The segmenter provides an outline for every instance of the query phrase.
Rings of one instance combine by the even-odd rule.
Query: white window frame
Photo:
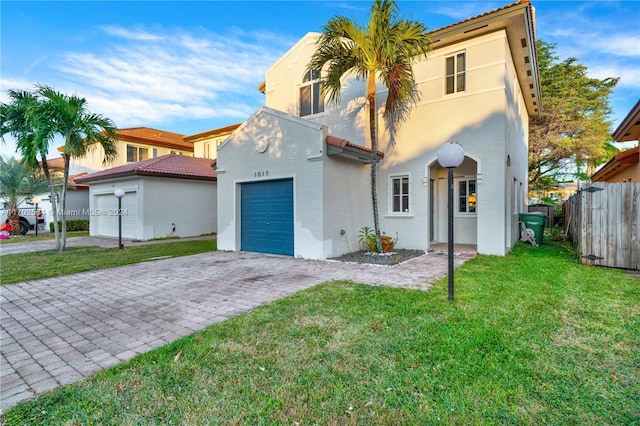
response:
[[[475,177],[471,178],[468,178],[458,178],[454,180],[454,193],[455,215],[462,217],[473,217],[477,216],[478,206],[477,208],[478,188],[478,182]],[[469,194],[466,195],[465,204],[467,211],[460,211],[460,182],[466,182],[466,190],[468,194],[469,182],[474,182],[475,188],[476,200],[475,207],[475,211],[469,213]]]
[[[410,173],[397,173],[389,175],[388,184],[388,192],[389,196],[388,213],[389,216],[412,216],[412,181]],[[402,210],[402,197],[407,197],[407,210],[403,211],[394,211],[394,200],[396,196],[394,192],[394,180],[401,179],[400,186],[400,206]],[[406,194],[402,192],[402,179],[407,179],[407,190]]]
[[[466,92],[467,82],[467,64],[466,51],[460,51],[445,57],[445,64],[444,69],[445,73],[444,88],[445,95],[453,95],[457,93],[462,93]],[[449,73],[447,66],[449,59],[453,60],[453,73]],[[450,78],[453,78],[453,91],[449,92],[448,89],[448,82]],[[463,69],[458,71],[460,56],[462,56],[464,63]],[[459,90],[458,81],[461,76],[463,80],[463,88]]]
[[[320,72],[317,70],[309,70],[304,74],[302,83],[298,86],[298,113],[300,117],[306,117],[324,113],[325,111],[325,105],[324,98],[320,93]],[[303,90],[309,90],[309,100],[308,98],[310,112],[303,114],[302,107],[303,94],[302,94]],[[316,107],[316,97],[318,101]],[[317,106],[317,111],[315,110]]]
[[[126,159],[128,164],[133,163],[145,160],[151,158],[150,156],[152,152],[151,152],[150,148],[142,146],[131,144],[126,144]],[[134,161],[130,161],[129,158],[129,148],[133,148],[136,150],[135,155],[136,159]],[[147,152],[147,158],[142,159],[140,155],[140,150],[146,150]]]

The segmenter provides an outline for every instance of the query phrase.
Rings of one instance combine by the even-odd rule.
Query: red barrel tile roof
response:
[[[174,154],[169,154],[163,156],[149,159],[100,171],[76,178],[76,182],[94,182],[112,178],[132,176],[154,176],[187,179],[204,180],[217,180],[217,174],[212,168],[216,160],[185,156]]]

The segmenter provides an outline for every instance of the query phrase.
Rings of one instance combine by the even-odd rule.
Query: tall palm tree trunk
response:
[[[19,217],[19,211],[17,207],[11,207],[8,212],[8,217],[10,228],[10,235],[14,235],[15,236],[20,234]]]
[[[371,142],[371,169],[370,173],[371,193],[373,216],[375,237],[376,241],[376,252],[382,253],[382,248],[381,235],[379,223],[378,203],[377,192],[377,158],[378,144],[376,128],[376,99],[375,76],[375,72],[370,72],[368,79],[368,93],[367,97],[369,105],[369,127]]]
[[[70,160],[70,154],[64,152],[62,155],[64,162],[64,173],[61,200],[61,242],[59,250],[61,252],[65,250],[66,246],[66,205],[67,185],[69,172]]]
[[[60,250],[60,243],[58,221],[57,200],[49,167],[46,158],[46,154],[41,152],[42,164],[42,168],[48,184],[53,218],[54,238],[55,238],[56,250]]]

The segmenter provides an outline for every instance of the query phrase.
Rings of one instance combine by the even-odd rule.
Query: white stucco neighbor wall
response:
[[[125,195],[122,200],[123,222],[122,234],[123,238],[146,240],[171,236],[184,237],[195,236],[216,232],[217,221],[216,212],[217,193],[215,181],[207,181],[154,177],[147,176],[143,177],[138,176],[122,179],[116,179],[90,184],[89,208],[91,212],[90,223],[90,235],[114,237],[118,237],[118,217],[114,211],[118,208],[118,200],[113,194],[116,188],[125,190]],[[174,233],[172,222],[177,226]]]
[[[263,107],[240,127],[218,148],[218,249],[223,250],[239,251],[241,247],[240,210],[240,192],[242,183],[260,181],[293,178],[294,204],[294,256],[312,259],[324,259],[323,226],[323,193],[322,170],[325,132],[323,127],[269,108]],[[260,152],[256,147],[257,141],[268,144],[265,152]]]
[[[144,197],[143,234],[145,239],[162,238],[170,236],[187,237],[213,233],[217,231],[217,183],[213,181],[207,181],[153,177],[144,177]]]

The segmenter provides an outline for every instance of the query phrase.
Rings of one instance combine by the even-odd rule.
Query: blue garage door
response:
[[[241,250],[246,251],[290,255],[294,255],[293,206],[293,179],[243,183],[241,189]]]

